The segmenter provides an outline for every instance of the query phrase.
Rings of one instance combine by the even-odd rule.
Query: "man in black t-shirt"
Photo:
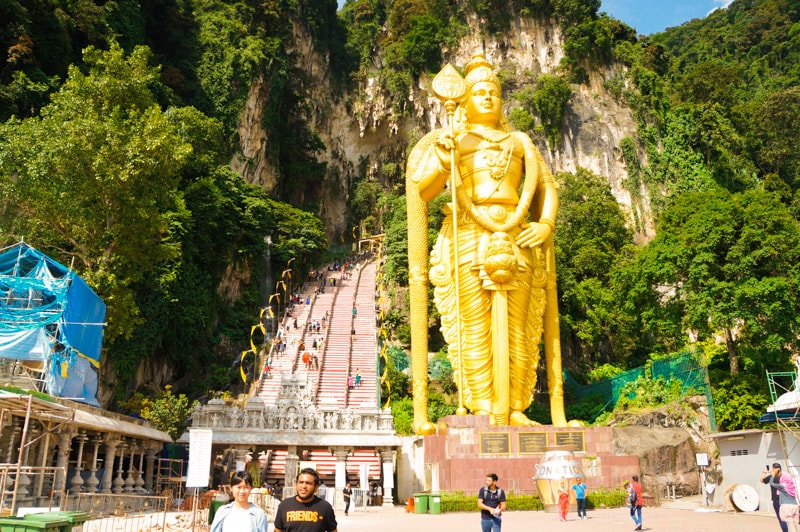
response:
[[[313,468],[304,468],[299,473],[296,480],[296,496],[285,499],[279,505],[275,516],[274,527],[275,532],[337,532],[337,523],[333,508],[328,502],[321,499],[314,494],[321,482],[317,473]]]
[[[500,532],[501,526],[501,517],[502,513],[506,508],[506,499],[505,492],[496,483],[499,477],[494,473],[489,473],[486,478],[486,486],[480,488],[478,496],[478,506],[481,511],[481,522],[482,532]]]
[[[352,493],[352,489],[350,483],[346,483],[346,485],[343,490],[343,494],[345,505],[345,515],[348,515],[351,499]]]

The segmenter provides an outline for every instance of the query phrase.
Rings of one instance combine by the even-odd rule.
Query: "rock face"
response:
[[[337,95],[330,90],[330,74],[326,57],[308,43],[314,42],[301,25],[295,25],[296,48],[291,51],[296,65],[310,81],[304,88],[311,110],[311,129],[318,133],[327,148],[323,157],[329,173],[321,180],[323,200],[318,213],[331,229],[344,227],[347,214],[347,191],[357,169],[366,168],[366,177],[386,184],[388,177],[382,174],[382,168],[389,162],[404,168],[406,149],[410,141],[435,128],[444,127],[446,119],[443,107],[430,90],[431,76],[423,75],[402,102],[393,101],[376,77],[367,77],[354,93]],[[626,185],[628,173],[619,148],[621,139],[635,136],[636,127],[630,109],[619,104],[605,89],[604,82],[622,68],[614,66],[591,72],[588,84],[572,86],[573,92],[565,114],[560,143],[550,147],[542,137],[534,140],[554,172],[573,172],[580,166],[608,179],[611,189],[640,239],[649,239],[653,232],[646,189],[637,191],[635,201]],[[533,84],[539,75],[555,73],[563,54],[563,34],[555,22],[518,17],[508,32],[498,38],[482,35],[478,19],[470,21],[470,32],[462,38],[456,50],[444,50],[445,61],[463,68],[476,50],[480,50],[501,74],[506,102],[505,111],[518,104],[508,97],[513,91]],[[269,139],[259,120],[269,94],[261,77],[254,80],[239,126],[240,151],[230,164],[250,183],[259,184],[269,191],[274,190],[279,179],[269,147]]]
[[[640,461],[641,481],[645,491],[657,502],[666,497],[669,486],[671,494],[673,485],[677,496],[700,493],[700,470],[696,463],[696,453],[707,453],[710,463],[707,472],[710,478],[720,478],[721,466],[718,458],[714,458],[715,443],[708,437],[710,430],[708,412],[704,396],[687,399],[680,405],[673,405],[641,412],[631,412],[614,420],[615,453],[639,456]]]

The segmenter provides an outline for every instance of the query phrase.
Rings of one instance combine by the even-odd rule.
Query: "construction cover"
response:
[[[100,361],[106,305],[81,278],[71,270],[23,242],[0,251],[0,357],[25,361],[25,366],[41,372],[48,393],[54,396],[69,398],[97,406],[97,370]]]

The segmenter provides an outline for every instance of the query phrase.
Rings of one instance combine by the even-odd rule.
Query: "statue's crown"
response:
[[[473,85],[479,82],[491,82],[500,87],[500,83],[499,79],[494,72],[491,65],[486,59],[483,53],[475,53],[472,58],[465,67],[465,80],[467,87],[467,94]]]

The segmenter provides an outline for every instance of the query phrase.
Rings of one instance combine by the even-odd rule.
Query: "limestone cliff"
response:
[[[312,81],[304,88],[311,108],[311,128],[317,132],[326,146],[324,157],[329,172],[324,178],[320,214],[326,221],[330,231],[345,227],[349,185],[357,168],[366,168],[367,178],[382,181],[381,169],[387,162],[403,166],[409,139],[417,138],[433,128],[442,127],[446,119],[442,105],[430,91],[431,76],[423,75],[403,103],[392,101],[377,77],[367,77],[352,94],[333,94],[330,88],[330,75],[326,56],[312,46],[312,38],[301,25],[294,25],[296,46],[291,52],[297,67]],[[649,239],[653,233],[646,190],[641,188],[634,199],[626,184],[628,173],[619,148],[621,138],[635,136],[636,127],[630,110],[615,100],[605,89],[604,82],[622,67],[611,65],[600,71],[591,71],[589,83],[573,86],[558,146],[548,146],[544,138],[536,138],[539,148],[554,172],[574,172],[577,167],[583,167],[607,178],[613,193],[629,218],[638,238]],[[563,55],[563,35],[556,22],[523,17],[516,19],[509,32],[497,37],[484,37],[479,20],[470,20],[470,32],[462,38],[457,49],[444,51],[445,61],[460,67],[466,64],[475,50],[481,50],[502,75],[507,112],[516,104],[507,97],[514,89],[532,84],[540,74],[554,73]],[[240,128],[240,152],[231,163],[250,183],[257,183],[271,191],[275,189],[278,177],[269,152],[269,139],[260,124],[260,112],[268,95],[262,77],[253,81],[248,102],[242,113]],[[400,114],[395,110],[403,106],[408,111]]]

